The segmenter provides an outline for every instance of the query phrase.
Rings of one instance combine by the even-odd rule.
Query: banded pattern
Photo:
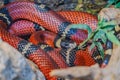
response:
[[[90,57],[89,52],[88,50],[82,51],[77,51],[74,49],[70,49],[69,51],[65,49],[54,49],[50,47],[49,48],[47,47],[44,48],[29,42],[16,36],[29,35],[35,31],[45,28],[47,30],[53,32],[56,36],[52,37],[50,37],[53,42],[50,42],[50,44],[54,45],[55,40],[57,35],[66,37],[72,41],[75,41],[77,44],[81,42],[87,38],[87,32],[85,31],[80,30],[76,29],[71,29],[66,33],[68,34],[63,35],[66,28],[73,23],[76,23],[87,24],[91,26],[93,30],[96,28],[97,24],[97,18],[90,14],[81,12],[74,12],[70,11],[62,12],[58,12],[56,13],[46,6],[42,4],[37,4],[30,2],[14,2],[7,5],[0,9],[0,25],[4,26],[2,27],[0,27],[0,36],[3,40],[7,42],[14,47],[19,51],[26,57],[31,60],[38,65],[39,69],[43,72],[47,80],[54,80],[58,79],[54,77],[50,77],[49,72],[54,69],[63,68],[65,68],[69,66],[74,66],[75,64],[80,65],[85,65],[89,66],[95,63],[93,59]],[[8,31],[11,32],[9,33],[6,31],[8,30],[3,29],[3,27],[9,29]],[[63,58],[66,60],[67,64],[65,62],[63,59]],[[65,44],[63,43],[59,44],[61,45]],[[70,47],[67,47],[63,46],[63,47],[68,48]],[[22,25],[17,25],[19,24],[24,24]],[[43,26],[43,28],[39,27],[42,26]],[[20,31],[15,31],[18,30]],[[23,30],[24,32],[21,31]],[[64,56],[65,54],[65,58]],[[80,63],[79,61],[80,59]]]
[[[101,65],[102,68],[106,67],[109,61],[112,54],[113,44],[112,42],[108,40],[106,43],[106,47],[105,56],[102,64]]]
[[[11,6],[10,4],[5,7],[4,9],[7,9],[8,12],[6,12],[10,14],[7,16],[11,16],[12,20],[14,20],[21,19],[21,18],[29,20],[39,24],[40,25],[44,27],[44,28],[49,30],[55,33],[57,33],[61,35],[63,35],[61,34],[65,32],[63,31],[67,26],[71,24],[72,23],[67,20],[67,19],[51,10],[48,9],[48,7],[45,11],[46,6],[41,4],[42,5],[38,5],[30,2],[16,2],[18,3],[13,3]],[[79,42],[83,41],[86,37],[85,38],[78,35],[81,35],[81,32],[78,30],[71,29],[66,36],[67,37],[71,39],[76,42],[79,41]],[[85,15],[91,18],[89,18],[88,17],[88,22],[91,20],[89,19],[92,18],[91,24],[95,24],[96,26],[93,26],[93,28],[97,26],[97,25],[96,21],[97,23],[97,18],[92,16],[93,15],[88,14]],[[40,6],[38,7],[37,8],[37,9],[33,6]],[[85,23],[86,21],[85,19]],[[77,12],[76,13],[77,15]],[[20,13],[22,14],[19,14]],[[20,15],[17,15],[18,14]],[[85,18],[86,19],[86,17]]]
[[[34,45],[33,45],[30,43],[17,37],[17,36],[12,35],[7,32],[2,28],[0,26],[0,36],[3,40],[7,42],[12,46],[16,48],[16,49],[22,53],[25,53],[23,55],[34,62],[36,63],[34,64],[37,64],[39,68],[43,73],[46,77],[48,79],[53,80],[57,80],[55,78],[51,78],[49,75],[49,72],[54,69],[58,69],[59,67],[58,66],[51,57],[42,50],[43,49],[38,48],[38,46]],[[29,49],[32,48],[34,49]]]
[[[58,40],[58,42],[56,39],[56,46],[60,48],[59,49],[58,53],[59,53],[61,54],[63,58],[70,67],[73,66],[84,66],[82,65],[87,66],[89,66],[95,63],[93,59],[91,58],[88,50],[82,51],[77,51],[76,47],[78,46],[75,44],[76,43],[72,41],[67,39],[68,40],[64,39],[62,40],[58,39],[61,37],[58,38],[58,36],[57,36]],[[46,48],[51,51],[51,46],[50,48],[51,45],[54,49],[55,46],[51,44],[54,44],[55,41],[54,40],[56,36],[56,34],[50,33],[52,32],[44,31],[38,31],[34,33],[33,33],[30,38],[30,40],[33,44],[38,45],[40,45],[41,48]],[[40,43],[44,43],[45,45],[45,43],[48,45],[46,46],[42,44],[38,44]],[[48,46],[49,44],[50,46]]]

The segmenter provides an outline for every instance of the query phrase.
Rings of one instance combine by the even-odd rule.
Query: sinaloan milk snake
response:
[[[49,72],[54,69],[65,68],[69,67],[70,66],[74,66],[78,65],[79,66],[83,65],[85,66],[89,66],[95,63],[95,62],[92,57],[91,59],[90,53],[87,48],[85,51],[80,50],[76,50],[76,48],[72,49],[66,49],[65,45],[64,47],[64,40],[58,45],[61,45],[65,48],[63,49],[56,45],[59,40],[60,37],[58,36],[63,36],[64,33],[67,27],[72,24],[79,24],[77,23],[85,24],[89,25],[93,30],[96,28],[97,24],[97,18],[94,16],[88,13],[82,12],[72,11],[68,11],[56,12],[52,10],[43,4],[39,4],[31,2],[14,2],[9,4],[8,4],[1,8],[0,11],[0,35],[1,39],[5,41],[15,48],[20,52],[26,57],[35,63],[43,73],[45,76],[47,80],[55,80],[58,78],[54,77],[50,77]],[[87,32],[83,30],[75,29],[70,29],[64,36],[66,41],[71,43],[75,43],[77,44],[81,42],[86,39],[87,35]],[[26,35],[31,35],[30,39],[29,40],[25,40],[19,37]],[[42,31],[38,32],[35,31],[44,30],[44,28],[48,31]],[[55,48],[55,47],[59,47],[60,48]],[[38,34],[36,37],[37,32]],[[67,47],[69,47],[68,44]],[[39,42],[38,40],[39,38]],[[67,54],[67,58],[66,56]]]

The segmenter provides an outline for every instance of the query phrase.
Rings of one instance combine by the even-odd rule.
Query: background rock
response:
[[[25,58],[16,50],[12,47],[6,43],[0,40],[0,80],[45,80],[44,76],[37,68],[37,66],[36,68],[32,62],[32,69],[30,66],[27,62]]]

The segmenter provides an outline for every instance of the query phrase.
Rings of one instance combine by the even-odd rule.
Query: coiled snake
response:
[[[82,30],[76,29],[69,29],[71,30],[67,31],[67,34],[64,33],[66,29],[70,25],[74,23],[76,24],[79,23],[84,24],[88,24],[93,30],[96,28],[97,24],[97,18],[94,16],[90,14],[82,12],[73,11],[69,11],[55,12],[53,11],[49,8],[42,4],[38,4],[31,2],[14,2],[7,5],[6,5],[0,9],[0,36],[4,41],[8,42],[8,43],[19,51],[26,57],[35,63],[43,73],[45,76],[47,80],[55,80],[58,78],[54,77],[50,77],[49,72],[54,69],[65,68],[70,67],[68,66],[83,65],[89,66],[95,63],[95,62],[91,57],[89,53],[90,53],[87,48],[85,51],[80,50],[76,50],[75,46],[74,49],[69,49],[69,53],[68,51],[67,53],[66,46],[64,46],[64,40],[58,45],[63,45],[61,46],[65,47],[64,49],[59,48],[55,49],[54,47],[60,47],[56,45],[59,40],[59,36],[63,36],[67,38],[66,41],[68,42],[77,43],[77,44],[81,42],[86,39],[87,35],[87,32]],[[37,33],[34,31],[43,30],[39,25],[43,26],[48,32],[44,31],[41,31],[41,35],[38,31],[38,33],[43,39],[41,40],[42,44],[41,44],[38,46],[37,44],[41,41],[35,42],[37,37],[40,39],[38,36],[34,36]],[[29,41],[20,38],[20,36],[27,35],[32,35],[30,34],[34,33]],[[42,47],[39,46],[44,46],[44,48]],[[67,57],[65,56],[68,55]],[[43,41],[44,39],[44,43]]]

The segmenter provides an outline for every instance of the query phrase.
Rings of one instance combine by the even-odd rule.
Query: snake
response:
[[[63,48],[59,50],[61,51],[59,51],[61,55],[62,55],[64,59],[68,64],[70,66],[84,66],[82,65],[87,66],[89,66],[93,64],[94,64],[94,62],[91,58],[90,60],[90,56],[87,50],[83,51],[79,50],[81,51],[77,51],[75,47],[77,46],[75,42],[71,40],[65,39],[63,39],[59,41],[59,38],[57,43],[56,41],[56,45],[54,45],[54,41],[55,43],[54,39],[57,37],[55,36],[59,37],[57,35],[51,32],[47,31],[38,31],[36,32],[35,32],[31,35],[29,39],[30,41],[31,42],[36,45],[40,45],[41,47],[41,43],[43,44],[47,43],[46,44],[53,48],[57,46],[59,48]],[[82,59],[82,61],[80,60],[77,59]],[[76,56],[78,55],[80,55],[82,56]],[[86,56],[83,56],[81,55],[85,55]],[[84,53],[86,54],[83,54]]]
[[[56,34],[60,36],[63,36],[77,43],[79,43],[85,39],[87,34],[87,32],[76,29],[70,29],[65,35],[64,33],[66,29],[70,25],[75,23],[75,24],[79,23],[83,24],[87,24],[91,26],[93,30],[96,28],[97,24],[97,19],[96,17],[92,15],[87,13],[74,11],[56,12],[52,10],[43,4],[39,4],[31,2],[14,2],[3,6],[0,10],[0,36],[3,41],[5,41],[18,50],[22,54],[27,58],[34,62],[44,74],[47,80],[57,80],[57,78],[55,77],[51,77],[49,74],[50,71],[54,69],[65,68],[69,67],[65,62],[62,56],[62,55],[58,54],[61,49],[55,49],[51,47],[51,46],[47,48],[48,50],[49,51],[44,51],[46,50],[39,47],[41,46],[36,45],[33,43],[21,38],[21,37],[15,35],[19,35],[17,31],[15,32],[15,27],[16,29],[17,30],[23,30],[23,31],[20,31],[20,36],[21,34],[22,32],[26,32],[24,30],[29,29],[26,31],[31,31],[26,33],[29,34],[30,34],[38,30],[45,30],[41,27],[43,27],[49,31],[54,32],[52,33]],[[76,55],[75,53],[76,58],[74,63],[80,65],[84,64],[85,65],[89,64],[89,62],[91,62],[89,66],[95,63],[93,59],[90,57],[88,49],[84,51],[76,51]],[[64,52],[65,49],[60,52],[61,54],[64,53]],[[87,60],[85,64],[84,63],[85,59],[84,61],[85,58]],[[26,26],[26,28],[24,27],[20,27],[22,26]],[[25,33],[24,33],[21,35],[25,35]]]
[[[61,11],[61,12],[57,12],[57,14],[60,14],[61,17],[64,17],[67,21],[63,21],[63,23],[61,22],[61,26],[63,25],[67,25],[71,23],[73,23],[73,24],[75,23],[75,24],[81,23],[81,24],[86,24],[92,27],[93,30],[95,30],[96,27],[97,25],[97,18],[95,16],[92,15],[84,12],[78,12],[78,11]],[[35,23],[31,23],[30,21],[28,26],[28,22],[26,23],[26,24],[24,24],[19,27],[14,27],[20,24],[20,23],[23,23],[23,21],[16,22],[15,24],[12,25],[10,30],[13,34],[16,34],[16,35],[27,35],[27,34],[23,34],[24,31],[25,33],[31,34],[29,33],[30,31],[37,31],[38,30],[41,29],[40,27],[39,28],[37,27],[38,25],[35,24]],[[72,39],[72,40],[75,41],[76,43],[79,43],[81,42],[87,38],[87,33],[85,31],[81,30],[79,31],[79,30],[74,30],[73,28],[71,31],[68,32],[67,36]],[[62,29],[59,29],[59,26],[58,29],[60,30],[58,32],[56,32],[57,31],[57,28],[55,28],[55,26],[52,26],[50,27],[50,25],[49,25],[49,27],[45,28],[55,33],[59,33],[61,35],[62,35],[61,32],[64,32],[64,31],[61,31],[62,29],[65,29],[61,27]],[[27,26],[33,27],[32,28],[28,28],[28,27],[21,27],[21,26],[26,26],[27,23]],[[44,26],[44,25],[40,24],[41,26]],[[20,29],[19,31],[17,31],[18,30],[18,28]],[[51,23],[48,24],[52,24],[52,20]],[[36,25],[34,27],[32,25]],[[52,17],[51,15],[47,14]],[[58,24],[59,25],[57,22],[56,25]],[[67,14],[69,14],[68,16]],[[48,21],[49,19],[47,19]],[[55,20],[53,19],[53,21]],[[50,29],[48,29],[50,27]],[[30,30],[28,30],[28,29],[30,29]],[[82,34],[84,34],[83,36]],[[21,29],[24,28],[24,29]],[[58,17],[57,15],[56,15]],[[53,31],[53,30],[55,30]],[[54,15],[54,14],[53,14]],[[81,17],[82,16],[82,17]],[[50,18],[51,19],[51,18]],[[81,19],[82,19],[82,20]],[[60,22],[60,21],[59,21]],[[26,30],[27,29],[27,30]],[[20,31],[21,30],[21,31]],[[28,32],[29,31],[29,32]],[[70,35],[71,35],[71,36]],[[70,37],[69,36],[70,36]]]

